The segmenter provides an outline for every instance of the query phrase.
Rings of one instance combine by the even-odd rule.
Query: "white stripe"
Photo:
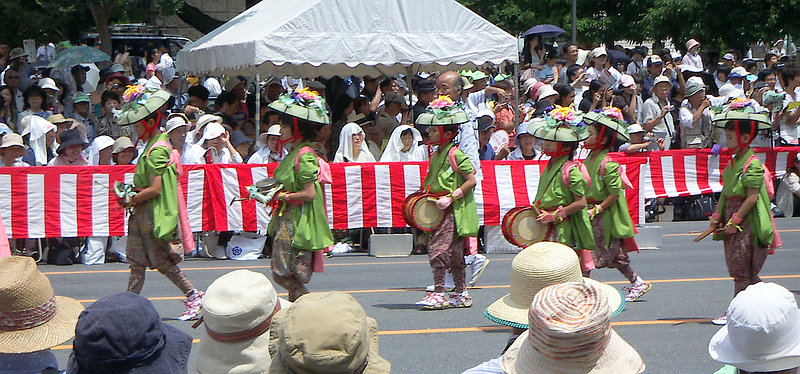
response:
[[[422,182],[420,179],[420,166],[415,164],[410,165],[403,165],[404,172],[405,192],[405,197],[421,189]]]
[[[718,156],[708,155],[709,159],[707,164],[709,172],[708,175],[708,183],[713,192],[721,192],[722,188],[721,180],[722,170],[720,170],[720,157]]]
[[[667,157],[662,157],[661,162],[662,178],[665,192],[668,197],[673,197],[678,196],[678,193],[676,185],[675,180],[674,166],[675,156],[669,156]]]
[[[540,174],[540,169],[539,165],[532,164],[530,165],[525,165],[524,170],[525,174],[524,176],[526,183],[527,192],[529,200],[526,204],[531,204],[535,199],[541,175]]]
[[[125,210],[123,224],[124,234],[125,232],[127,236],[128,228],[128,224],[130,215],[130,211],[126,209]],[[131,184],[133,184],[134,174],[132,173],[126,173],[124,176],[124,183]]]
[[[44,175],[40,174],[28,174],[27,179],[28,193],[27,200],[28,238],[42,238],[46,237],[45,232],[45,213],[44,192],[45,188],[44,179]]]
[[[224,194],[224,203],[226,208],[227,218],[226,220],[228,231],[239,231],[243,230],[242,213],[241,201],[230,202],[235,198],[239,198],[239,182],[237,172],[235,168],[222,168],[220,169]]]
[[[508,211],[516,206],[515,198],[512,186],[513,186],[511,174],[511,169],[510,165],[495,165],[495,182],[497,189],[498,195],[500,219],[502,219]]]
[[[109,236],[109,191],[103,186],[109,186],[109,174],[93,174],[92,195],[92,236]]]
[[[203,213],[204,188],[205,176],[205,170],[197,168],[188,172],[187,191],[187,211],[191,227],[193,232],[197,232],[202,231]]]
[[[645,194],[644,192],[640,187],[639,192],[639,220],[638,224],[646,224],[645,207]],[[645,169],[647,166],[646,164],[642,164],[638,166],[640,167],[639,174],[639,186],[645,186]]]
[[[348,223],[348,227],[353,228],[363,227],[363,204],[362,191],[361,170],[361,166],[345,166],[344,170],[346,186],[347,200]]]
[[[770,170],[776,178],[780,178],[786,174],[786,170],[788,166],[787,162],[790,156],[789,152],[779,152],[776,156],[776,161],[775,170]]]
[[[3,221],[7,236],[12,239],[12,221],[11,217],[12,213],[11,198],[12,194],[11,179],[11,175],[7,174],[0,174],[0,217]]]
[[[60,174],[60,205],[61,237],[77,237],[77,210],[76,206],[77,190],[77,174]]]
[[[256,210],[257,224],[257,228],[260,234],[266,235],[270,219],[269,215],[267,211],[267,207],[263,204],[255,201]],[[261,167],[253,167],[251,170],[253,182],[257,182],[268,177],[268,172],[267,167],[263,166]]]
[[[377,227],[390,227],[394,226],[392,219],[393,215],[391,193],[391,186],[390,165],[374,165],[375,177],[375,184],[376,188],[375,193],[377,216]]]
[[[333,216],[332,193],[332,189],[331,185],[327,184],[323,184],[321,187],[324,195],[325,195],[326,214],[328,219],[329,227],[333,228]]]
[[[652,182],[652,175],[651,175],[649,162],[642,164],[642,168],[640,171],[640,180],[643,182],[640,185],[640,193],[646,198],[656,198],[656,196]]]
[[[701,195],[701,190],[697,181],[703,176],[699,176],[697,170],[697,156],[691,155],[684,157],[684,161],[685,181],[688,192],[692,195]],[[700,157],[704,157],[702,154]]]
[[[473,191],[473,196],[476,204],[477,212],[479,220],[479,225],[484,225],[484,198],[482,188],[482,184],[485,179],[486,178],[482,178],[481,182],[477,183]]]

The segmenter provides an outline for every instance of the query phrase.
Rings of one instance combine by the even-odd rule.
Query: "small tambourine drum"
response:
[[[436,207],[436,202],[440,196],[419,191],[408,196],[403,203],[403,215],[404,219],[409,226],[424,231],[429,232],[434,230],[441,226],[444,217],[445,211],[441,210]]]
[[[127,204],[130,204],[132,201],[132,197],[137,193],[137,189],[131,184],[124,183],[116,181],[112,189],[116,196]]]
[[[251,198],[264,204],[269,203],[277,193],[283,189],[283,185],[277,182],[275,178],[270,177],[263,179],[248,187],[247,190]]]
[[[507,241],[522,248],[525,248],[533,244],[544,240],[547,232],[547,227],[536,220],[538,213],[538,209],[531,207],[517,207],[508,211],[502,220],[501,229],[503,234]]]

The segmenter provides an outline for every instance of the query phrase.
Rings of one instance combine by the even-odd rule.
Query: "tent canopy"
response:
[[[181,71],[197,74],[242,73],[300,77],[366,75],[377,76],[381,74],[394,75],[400,73],[476,67],[488,62],[498,64],[506,61],[517,62],[517,39],[453,0],[264,0],[183,49],[177,55],[178,66]]]

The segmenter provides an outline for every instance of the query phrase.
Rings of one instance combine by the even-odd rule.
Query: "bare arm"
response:
[[[277,197],[280,200],[284,200],[307,201],[313,201],[315,198],[315,182],[310,182],[305,184],[303,189],[301,191],[290,193],[283,193]]]
[[[585,196],[580,196],[573,194],[575,201],[564,208],[566,215],[568,216],[579,211],[583,209],[587,206],[587,201]]]
[[[150,176],[150,186],[142,190],[132,197],[130,200],[136,204],[140,204],[144,202],[152,199],[156,197],[161,193],[162,189],[162,176]]]
[[[379,88],[378,90],[377,88],[375,95],[371,101],[369,106],[370,112],[375,112],[378,108],[380,104],[382,96],[382,93]]]

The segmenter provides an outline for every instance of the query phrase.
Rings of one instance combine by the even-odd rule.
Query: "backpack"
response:
[[[314,153],[317,159],[319,165],[318,180],[321,184],[332,184],[332,177],[330,167],[328,163],[324,159],[320,158],[312,148],[308,146],[304,146],[299,150],[295,160],[295,167],[299,172],[299,160],[302,155],[306,153]]]
[[[622,183],[623,189],[633,189],[634,187],[632,183],[627,176],[626,172],[622,168],[620,163],[619,173]],[[605,167],[608,162],[611,161],[617,162],[609,158],[606,154],[606,157],[602,160],[599,172],[601,177],[605,176]]]
[[[775,188],[773,182],[773,178],[771,173],[766,165],[762,165],[764,169],[763,176],[769,199],[773,199],[775,194]],[[752,161],[758,158],[754,155],[751,155],[745,163],[742,174],[746,171],[751,162]]]
[[[591,179],[587,168],[583,162],[577,161],[568,160],[563,164],[562,169],[562,179],[565,185],[569,187],[569,175],[572,168],[577,167],[587,184],[587,187],[591,185]]]

